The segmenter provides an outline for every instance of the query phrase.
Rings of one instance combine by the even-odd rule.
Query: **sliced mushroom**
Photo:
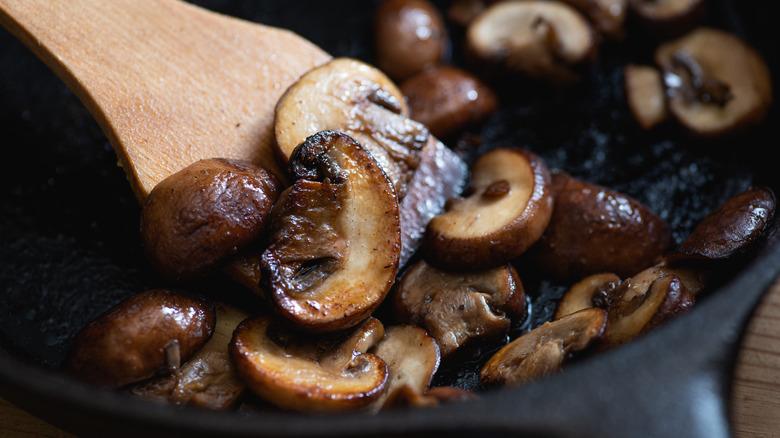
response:
[[[408,79],[401,84],[401,91],[406,96],[410,110],[410,117],[428,127],[433,135],[439,138],[445,138],[451,136],[485,120],[497,110],[498,98],[491,88],[481,80],[467,71],[451,66],[440,66],[428,69]]]
[[[449,204],[446,212],[433,218],[428,224],[422,246],[426,259],[432,264],[443,269],[479,269],[503,265],[521,255],[539,239],[547,226],[553,210],[553,200],[548,169],[540,157],[530,151],[518,148],[496,148],[480,156],[473,165],[471,195]]]
[[[612,272],[624,279],[647,267],[658,263],[671,242],[671,232],[665,221],[636,200],[624,194],[581,180],[561,171],[555,171],[552,175],[552,186],[555,199],[555,207],[548,226],[532,252],[531,259],[544,272],[558,280],[566,282],[575,280],[594,273]]]
[[[231,353],[237,372],[251,390],[265,400],[281,408],[309,412],[343,412],[364,409],[377,400],[386,389],[388,377],[388,367],[382,359],[365,351],[381,339],[384,333],[382,325],[372,318],[356,329],[352,335],[341,341],[315,337],[290,330],[288,326],[269,316],[257,316],[244,321],[237,327],[231,345]]]
[[[675,40],[660,45],[655,52],[655,61],[664,73],[664,79],[669,97],[669,110],[676,120],[693,135],[702,138],[712,138],[741,132],[762,122],[772,101],[772,85],[769,69],[761,55],[736,36],[723,30],[701,27]]]
[[[732,260],[752,248],[760,241],[773,220],[776,207],[776,198],[771,188],[763,187],[753,187],[732,197],[708,214],[694,229],[691,233],[667,258],[671,264],[687,261],[719,262]]]
[[[495,70],[521,73],[533,78],[561,85],[566,85],[578,82],[580,78],[577,67],[590,64],[596,55],[597,45],[595,34],[588,20],[574,8],[562,2],[529,0],[525,1],[503,1],[491,5],[471,22],[466,31],[466,53],[475,67],[483,69],[488,65]]]
[[[488,387],[504,386],[517,386],[548,375],[557,371],[576,353],[581,353],[590,347],[599,345],[609,336],[607,318],[607,314],[603,309],[592,308],[579,311],[554,321],[547,322],[517,338],[502,348],[487,361],[480,372],[479,378]]]
[[[297,327],[311,331],[334,331],[349,328],[368,318],[382,301],[392,285],[399,266],[400,244],[400,227],[397,201],[392,186],[369,152],[347,135],[333,131],[325,131],[309,137],[294,151],[290,160],[291,173],[296,181],[284,191],[272,213],[269,244],[262,256],[262,276],[269,302],[278,313]]]
[[[608,38],[614,40],[623,40],[626,36],[627,32],[625,27],[628,8],[628,0],[562,0],[566,3],[576,8],[582,13],[591,21],[598,32]]]
[[[169,279],[176,281],[190,280],[207,274],[224,264],[242,248],[248,246],[264,234],[271,208],[277,199],[282,187],[278,179],[267,170],[242,161],[222,159],[206,159],[194,163],[160,182],[150,193],[143,207],[140,223],[140,233],[146,254],[152,266]]]
[[[384,338],[373,348],[372,353],[378,356],[387,363],[389,373],[387,389],[374,406],[375,411],[397,406],[405,406],[419,404],[419,399],[423,398],[439,366],[440,360],[440,352],[437,343],[422,328],[409,325],[399,325],[386,328]]]
[[[443,62],[449,52],[449,36],[441,12],[429,0],[383,0],[377,7],[374,14],[374,35],[377,66],[390,77],[396,80],[402,80]]]
[[[296,146],[315,133],[326,130],[341,131],[355,139],[371,153],[393,184],[400,200],[404,197],[407,185],[414,171],[420,164],[420,151],[428,141],[429,132],[423,125],[408,118],[408,107],[401,92],[387,76],[376,68],[357,60],[346,58],[337,58],[306,73],[283,94],[276,107],[274,129],[280,159],[286,163]]]
[[[171,375],[140,383],[127,389],[129,393],[140,398],[177,405],[185,405],[217,410],[225,410],[232,406],[244,391],[246,385],[237,376],[228,350],[233,333],[238,324],[250,316],[247,313],[233,306],[223,303],[215,303],[216,313],[216,322],[214,333],[208,342],[201,348],[180,368]]]
[[[641,128],[649,130],[663,123],[668,117],[666,95],[661,73],[656,67],[629,64],[624,69],[624,87],[630,111]]]
[[[521,281],[515,269],[509,264],[481,271],[461,272],[450,272],[439,270],[420,260],[407,270],[399,281],[393,295],[394,316],[398,321],[423,327],[436,341],[444,359],[467,345],[474,345],[506,336],[513,322],[520,322],[526,313],[525,295]]]
[[[69,373],[79,379],[92,384],[117,388],[147,379],[159,374],[174,372],[212,337],[215,324],[215,310],[213,304],[207,300],[177,291],[165,289],[155,289],[140,293],[120,303],[88,324],[76,334],[63,367]]]
[[[695,302],[695,298],[685,286],[678,276],[672,275],[666,275],[655,279],[647,286],[641,282],[626,282],[617,288],[613,293],[613,297],[608,308],[610,334],[609,345],[619,345],[651,330],[665,322],[674,318],[690,310]]]
[[[691,30],[700,23],[706,10],[706,0],[628,0],[628,9],[630,20],[632,25],[651,35],[661,39],[676,37]]]
[[[554,317],[556,320],[580,310],[594,307],[606,309],[609,303],[609,298],[612,292],[621,282],[620,278],[616,275],[611,273],[600,273],[590,275],[575,283],[569,288],[558,303]]]

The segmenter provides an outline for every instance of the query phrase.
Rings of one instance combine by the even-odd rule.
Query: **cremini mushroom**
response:
[[[558,319],[583,309],[595,307],[604,309],[608,307],[611,292],[621,283],[620,277],[611,273],[597,273],[585,277],[572,285],[558,302],[553,319]]]
[[[658,263],[671,244],[671,231],[666,222],[637,200],[626,195],[572,176],[565,172],[558,170],[553,172],[551,180],[555,201],[552,217],[544,234],[529,254],[529,258],[548,275],[560,281],[570,282],[594,273],[611,272],[623,278],[630,276],[646,267]]]
[[[534,153],[523,148],[494,148],[479,157],[472,166],[472,183],[469,196],[451,202],[445,212],[433,218],[428,224],[422,246],[425,257],[431,264],[444,269],[477,269],[500,266],[522,254],[539,239],[547,226],[553,210],[553,197],[550,188],[550,174],[543,160]]]
[[[706,0],[628,0],[628,15],[631,29],[638,29],[656,38],[665,39],[676,37],[691,30],[700,23],[706,10]]]
[[[507,263],[498,267],[478,271],[454,272],[438,270],[421,259],[404,273],[393,292],[392,303],[394,316],[397,321],[423,327],[436,341],[444,359],[467,346],[473,347],[506,336],[512,324],[521,322],[526,315],[525,293],[519,277],[513,266]]]
[[[211,338],[215,324],[215,309],[210,301],[178,291],[166,289],[154,289],[139,293],[118,304],[88,324],[76,334],[63,365],[64,370],[79,379],[95,385],[117,388],[162,374],[174,372]]]
[[[581,353],[604,342],[609,335],[607,314],[603,309],[589,308],[574,313],[554,321],[549,321],[515,339],[503,347],[490,358],[481,369],[479,377],[483,384],[489,387],[506,386],[517,386],[557,372],[576,353]]]
[[[673,117],[693,136],[703,138],[712,138],[741,132],[763,122],[772,100],[772,86],[770,73],[767,64],[759,53],[735,35],[719,29],[700,27],[676,39],[665,43],[657,48],[654,55],[655,61],[662,70],[669,100],[669,110]]]
[[[263,399],[280,408],[308,412],[344,412],[366,409],[386,391],[388,377],[388,368],[385,362],[377,356],[366,352],[383,338],[385,328],[374,318],[369,319],[346,335],[328,337],[305,334],[292,330],[282,321],[268,315],[253,317],[244,321],[236,328],[230,349],[238,374],[251,390]]]
[[[293,153],[289,161],[294,184],[283,192],[272,213],[268,246],[261,257],[262,276],[268,300],[277,313],[299,328],[311,331],[335,331],[349,328],[368,318],[388,293],[399,267],[400,245],[400,227],[397,199],[391,184],[369,152],[352,138],[340,132],[324,131],[307,138]]]
[[[623,40],[627,37],[626,21],[628,9],[628,0],[561,0],[574,7],[586,16],[593,24],[595,30],[605,37],[614,40]]]
[[[216,158],[197,161],[163,180],[151,191],[143,206],[140,222],[140,233],[145,251],[150,264],[166,277],[175,281],[191,280],[210,273],[227,262],[243,248],[248,246],[264,234],[271,208],[277,199],[282,187],[276,176],[264,169],[243,161]]]
[[[216,302],[215,306],[216,312],[216,322],[213,335],[205,345],[201,348],[178,369],[170,375],[139,383],[128,388],[130,394],[145,399],[179,405],[186,405],[215,410],[225,410],[232,407],[245,390],[245,384],[236,374],[229,353],[229,345],[234,331],[238,324],[249,317],[247,313],[234,306],[224,303]]]
[[[591,25],[584,15],[566,3],[537,0],[500,1],[490,5],[469,24],[466,33],[466,54],[472,65],[481,70],[493,70],[487,73],[502,75],[507,72],[524,74],[534,79],[546,81],[559,85],[568,85],[580,81],[579,67],[588,65],[594,60],[597,50],[597,40]]]
[[[659,125],[668,119],[668,114],[665,88],[660,70],[653,66],[630,64],[624,67],[623,82],[628,105],[633,116],[642,129],[649,130]]]

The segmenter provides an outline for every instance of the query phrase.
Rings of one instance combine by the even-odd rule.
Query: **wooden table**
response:
[[[732,399],[734,438],[774,438],[780,436],[780,280],[771,287],[756,311],[747,329],[735,372]],[[0,399],[0,436],[7,438],[74,438],[73,436],[17,408],[5,400]]]

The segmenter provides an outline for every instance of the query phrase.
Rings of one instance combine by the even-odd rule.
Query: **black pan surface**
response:
[[[354,436],[367,434],[472,436],[477,434],[545,436],[655,436],[728,437],[727,405],[730,371],[743,326],[763,292],[780,271],[780,252],[773,236],[755,259],[727,274],[724,287],[698,302],[694,311],[633,344],[574,365],[567,372],[519,389],[486,393],[479,401],[426,410],[390,412],[375,416],[357,414],[331,417],[267,413],[252,414],[210,413],[153,405],[113,393],[104,393],[61,376],[57,370],[76,331],[124,298],[146,289],[166,285],[145,263],[138,236],[139,206],[100,127],[64,84],[5,30],[0,30],[0,131],[4,154],[0,169],[0,395],[59,426],[84,435],[99,434],[109,426],[119,435],[188,436]],[[592,73],[581,86],[561,91],[522,81],[499,88],[502,109],[481,128],[471,131],[482,139],[480,150],[501,145],[517,145],[536,151],[548,165],[636,197],[669,222],[678,243],[710,209],[754,183],[780,188],[771,150],[780,143],[776,105],[763,125],[737,138],[705,142],[691,140],[672,125],[647,133],[638,128],[628,112],[621,83],[622,67],[628,62],[650,62],[653,44],[636,36],[620,43],[604,42]],[[206,0],[193,2],[215,11],[293,30],[335,56],[352,56],[372,63],[371,18],[376,1],[298,2]],[[777,83],[777,28],[762,1],[711,0],[704,23],[736,32],[765,55]],[[533,316],[513,334],[530,329],[549,318],[564,287],[538,279],[521,269]],[[217,279],[198,286],[200,293],[214,294],[250,309],[261,304],[254,297]],[[444,367],[436,382],[479,389],[474,374],[482,358],[459,367]],[[452,27],[452,64],[462,64],[461,31]],[[456,150],[459,139],[445,139]]]

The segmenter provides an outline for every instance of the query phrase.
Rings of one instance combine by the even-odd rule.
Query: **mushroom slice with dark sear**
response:
[[[422,247],[425,257],[431,264],[444,269],[478,269],[500,266],[514,259],[523,253],[539,239],[547,226],[553,210],[553,197],[550,188],[550,177],[548,169],[540,157],[528,150],[517,148],[496,148],[479,156],[472,168],[472,183],[470,195],[449,204],[447,210],[430,221],[426,230]]]
[[[370,351],[387,363],[389,375],[387,389],[374,406],[375,411],[397,406],[419,405],[432,380],[434,375],[438,369],[440,361],[440,352],[437,343],[422,328],[409,325],[397,325],[386,328],[384,338]]]
[[[581,79],[576,67],[590,64],[597,54],[597,43],[595,34],[589,21],[578,11],[565,3],[535,0],[505,1],[492,4],[472,21],[466,31],[466,55],[475,68],[485,69],[489,67],[500,75],[507,72],[521,73],[535,79],[546,81],[559,85],[568,85],[577,82]]]
[[[130,394],[144,399],[180,405],[192,406],[215,410],[226,410],[233,406],[244,391],[246,385],[238,378],[229,354],[229,345],[235,328],[250,315],[232,305],[216,302],[215,306],[216,310],[216,323],[213,335],[207,343],[201,348],[181,367],[170,375],[139,383],[128,388]]]
[[[268,216],[282,188],[276,176],[264,169],[243,161],[217,158],[198,161],[173,174],[159,183],[150,193],[143,206],[140,223],[140,233],[146,254],[152,266],[167,278],[176,281],[191,280],[205,275],[224,265],[243,248],[250,245],[265,234]]]
[[[554,171],[552,175],[552,189],[555,199],[555,205],[550,222],[543,235],[529,254],[529,259],[549,275],[560,281],[573,281],[594,273],[612,272],[624,279],[647,267],[658,263],[671,244],[671,231],[666,222],[637,200],[619,192],[576,178],[562,171]]]
[[[634,28],[638,28],[647,33],[657,38],[664,39],[676,37],[693,29],[700,23],[706,10],[706,0],[628,0],[629,21]]]
[[[272,213],[268,248],[262,254],[262,278],[269,301],[278,314],[299,328],[311,331],[335,331],[349,328],[368,318],[383,300],[393,283],[398,269],[400,250],[400,228],[398,206],[392,186],[369,152],[353,139],[343,133],[327,131],[313,135],[295,149],[290,160],[290,168],[294,183],[283,192]]]
[[[178,291],[163,289],[155,289],[140,293],[120,303],[81,329],[76,335],[63,365],[64,370],[79,379],[97,385],[117,388],[162,374],[174,372],[211,338],[215,324],[215,309],[210,301]]]
[[[707,215],[675,250],[667,256],[669,263],[681,263],[697,261],[711,264],[730,261],[753,248],[761,241],[773,220],[776,207],[776,199],[772,189],[764,186],[750,188],[730,198]]]
[[[515,269],[508,263],[498,267],[479,271],[453,272],[438,270],[421,259],[407,270],[397,284],[392,297],[394,316],[399,322],[417,325],[423,328],[436,340],[444,359],[469,344],[476,344],[482,341],[499,339],[507,334],[513,322],[520,322],[526,314],[525,295],[521,281]]]
[[[490,357],[480,371],[479,378],[487,387],[508,386],[517,386],[557,372],[576,353],[581,353],[592,347],[600,345],[609,335],[607,314],[603,309],[592,308],[579,311],[554,321],[547,322],[515,339]]]
[[[252,391],[265,400],[283,409],[310,412],[345,412],[366,409],[382,395],[387,386],[388,368],[385,362],[374,354],[365,352],[384,336],[383,325],[371,317],[345,337],[314,336],[295,331],[281,321],[267,315],[247,319],[238,326],[234,334],[230,349],[238,374]]]
[[[583,309],[595,307],[605,309],[608,307],[610,293],[622,282],[617,275],[610,273],[596,273],[588,276],[573,284],[566,292],[558,303],[553,319],[558,319]]]
[[[676,275],[666,275],[654,279],[647,288],[642,282],[625,282],[613,291],[613,297],[607,310],[609,316],[610,336],[609,345],[619,345],[646,333],[667,321],[677,317],[691,309],[695,302],[695,298],[682,281]]]
[[[421,149],[428,143],[429,132],[425,126],[408,118],[408,108],[404,97],[392,80],[379,70],[363,62],[348,58],[337,58],[306,73],[284,93],[277,104],[275,113],[274,130],[279,158],[286,163],[296,146],[315,133],[327,130],[341,131],[355,139],[372,154],[393,184],[400,199],[404,197],[407,185],[420,161]]]
[[[769,69],[761,55],[735,35],[719,29],[700,27],[679,38],[660,45],[654,53],[655,61],[664,73],[664,79],[669,97],[669,110],[676,120],[695,137],[712,138],[741,132],[763,122],[772,100],[772,85]]]
[[[595,28],[599,33],[607,38],[614,40],[623,40],[627,37],[626,20],[628,9],[628,0],[561,0],[574,7],[586,16],[593,24]]]
[[[649,130],[659,125],[668,119],[668,114],[665,88],[660,70],[652,66],[628,64],[624,69],[623,82],[630,111],[641,128]]]

